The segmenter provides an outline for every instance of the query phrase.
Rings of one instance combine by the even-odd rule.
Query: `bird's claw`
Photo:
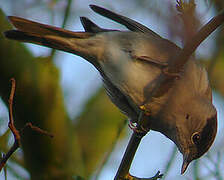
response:
[[[154,180],[161,179],[163,175],[164,174],[160,174],[160,171],[158,171],[155,176],[148,178],[138,178],[140,177],[133,176],[130,174],[129,174],[124,178],[127,180],[144,180],[142,179],[147,180]]]
[[[139,134],[145,134],[150,130],[148,130],[142,126],[138,126],[138,124],[136,123],[131,122],[131,120],[130,120],[128,125],[130,129],[131,129],[135,132]]]
[[[147,134],[149,130],[148,128],[145,128],[144,123],[145,125],[144,120],[144,116],[150,116],[150,114],[151,114],[149,110],[146,109],[145,105],[143,105],[139,106],[139,107],[142,112],[141,112],[137,123],[134,123],[131,121],[130,120],[128,126],[135,132],[141,134]]]
[[[152,177],[147,180],[154,180],[161,179],[163,176],[163,174],[160,174],[160,171],[158,171],[155,176]]]

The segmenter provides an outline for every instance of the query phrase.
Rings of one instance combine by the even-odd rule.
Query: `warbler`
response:
[[[215,108],[212,103],[212,93],[206,70],[197,62],[191,57],[185,65],[179,75],[172,83],[168,83],[157,90],[158,92],[152,93],[157,85],[159,75],[165,73],[164,69],[172,61],[174,56],[181,51],[180,47],[166,39],[163,38],[145,26],[131,19],[95,5],[90,5],[92,10],[127,27],[128,31],[124,31],[109,29],[105,29],[98,26],[86,17],[81,17],[81,22],[86,32],[74,32],[24,19],[19,17],[10,16],[9,21],[13,24],[16,29],[5,32],[5,36],[10,39],[33,43],[68,52],[82,57],[92,64],[101,74],[107,93],[114,104],[125,114],[130,118],[132,122],[136,123],[143,106],[149,114],[150,128],[163,134],[173,141],[183,155],[183,162],[181,172],[183,174],[192,160],[199,158],[210,148],[215,138],[217,130],[217,113]]]

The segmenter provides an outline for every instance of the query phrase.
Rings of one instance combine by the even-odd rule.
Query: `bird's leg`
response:
[[[147,128],[145,124],[146,120],[143,119],[147,118],[148,120],[147,116],[148,118],[147,114],[144,114],[144,112],[141,112],[140,114],[137,122],[132,122],[132,120],[129,120],[129,125],[128,123],[129,128],[133,130],[135,132],[141,134],[147,134],[147,132],[148,132],[150,128]],[[149,124],[148,122],[147,124]]]
[[[140,107],[139,105],[140,111],[140,112],[137,123],[133,123],[132,120],[130,120],[128,125],[131,129],[137,133],[142,134],[147,134],[147,133],[150,129],[150,117],[149,119],[151,112],[150,114],[150,110],[147,110],[149,109],[144,106],[146,105],[141,105]]]
[[[149,109],[144,106],[146,105],[142,105],[141,104],[140,109],[142,113],[142,117],[139,117],[138,121],[138,125],[143,132],[147,133],[150,129],[150,123],[151,125],[150,121],[150,117],[151,113]]]

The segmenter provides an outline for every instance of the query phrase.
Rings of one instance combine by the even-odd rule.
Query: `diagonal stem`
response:
[[[133,131],[131,138],[129,141],[129,142],[124,155],[120,164],[119,168],[115,177],[114,180],[121,180],[123,179],[129,174],[129,170],[134,157],[138,147],[140,143],[142,138],[145,134],[140,134],[136,131]]]
[[[146,121],[147,116],[144,111],[141,111],[139,115],[138,122],[137,126],[136,127],[133,131],[131,138],[129,141],[129,142],[124,155],[121,162],[114,180],[139,180],[142,178],[138,178],[129,174],[130,167],[132,163],[134,157],[140,143],[142,138],[147,134],[149,130],[143,129],[144,128],[143,126],[145,119]],[[160,173],[158,173],[152,178],[147,178],[150,179],[157,179],[161,177]]]
[[[0,160],[0,172],[5,165],[8,160],[12,155],[21,145],[21,134],[27,126],[28,127],[32,129],[32,130],[44,135],[51,137],[53,137],[53,135],[49,133],[48,132],[43,130],[36,126],[34,126],[30,123],[27,123],[21,131],[17,130],[14,124],[13,111],[13,100],[15,92],[16,82],[14,78],[12,78],[11,81],[12,85],[10,94],[8,102],[9,102],[9,121],[8,126],[13,134],[14,138],[14,142],[12,147],[9,150]]]
[[[178,55],[173,59],[174,64],[170,67],[168,71],[172,73],[173,72],[180,72],[182,67],[184,66],[190,57],[199,45],[213,32],[221,25],[223,24],[224,20],[224,9],[221,13],[213,18],[196,33],[192,38],[192,40],[188,41]]]

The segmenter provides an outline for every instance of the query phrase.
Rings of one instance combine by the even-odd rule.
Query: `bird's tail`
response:
[[[96,33],[82,32],[74,32],[63,29],[39,23],[21,18],[13,16],[9,16],[9,21],[15,26],[16,30],[11,30],[4,32],[4,33],[7,38],[25,42],[28,42],[41,45],[60,50],[72,53],[83,57],[88,59],[89,55],[92,58],[97,55],[97,52],[99,52],[99,43],[94,37]]]

